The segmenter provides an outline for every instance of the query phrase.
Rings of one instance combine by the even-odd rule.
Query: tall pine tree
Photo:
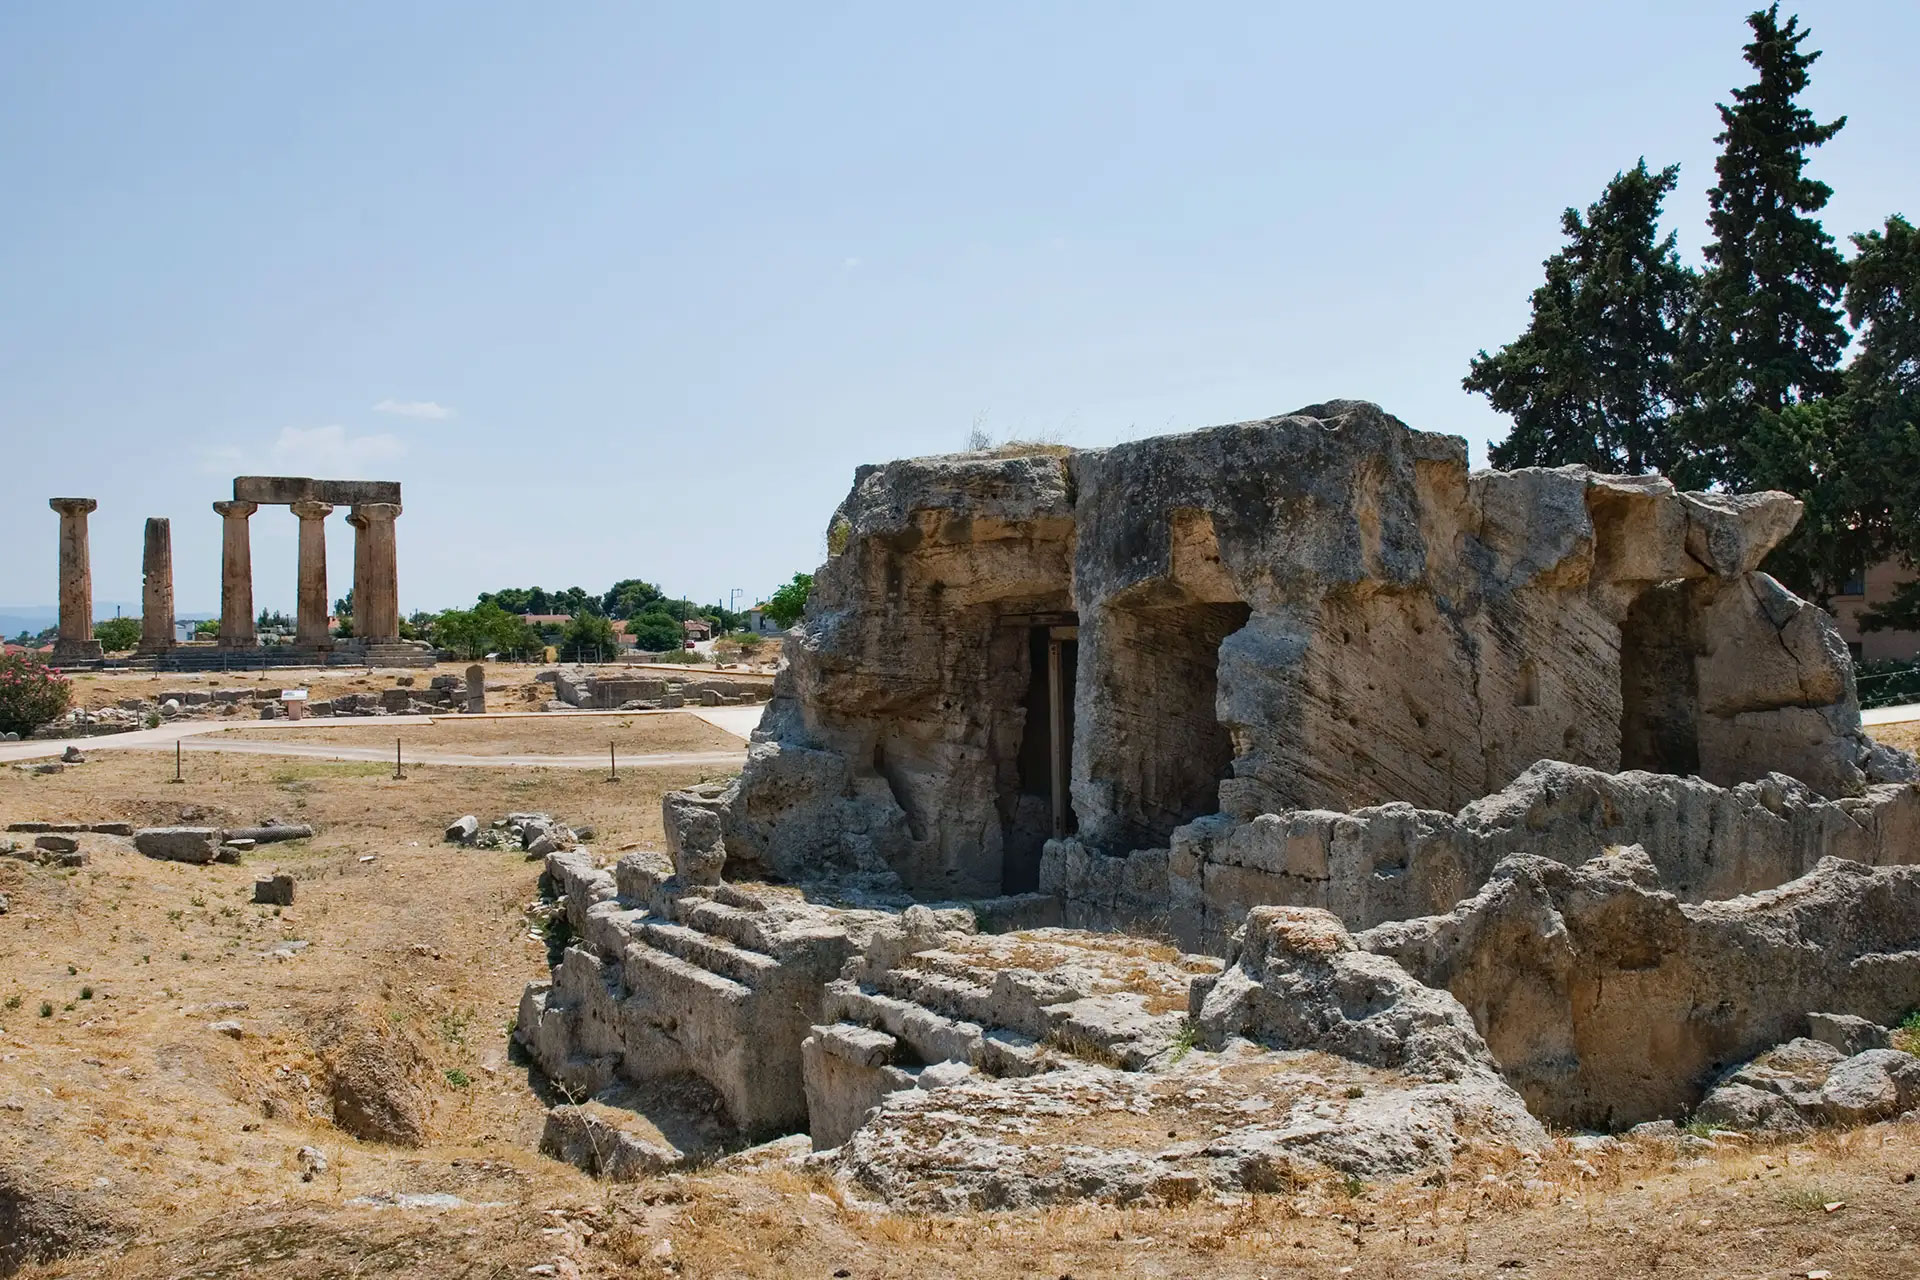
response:
[[[1739,489],[1780,482],[1768,457],[1792,446],[1793,430],[1782,440],[1766,439],[1787,407],[1839,390],[1837,366],[1848,340],[1838,307],[1847,277],[1846,262],[1816,217],[1832,195],[1829,186],[1805,176],[1808,153],[1840,132],[1846,117],[1821,125],[1798,101],[1820,52],[1801,50],[1809,35],[1795,16],[1780,24],[1777,5],[1748,17],[1753,37],[1743,54],[1759,77],[1718,108],[1723,124],[1708,223],[1715,239],[1703,250],[1709,264],[1689,333],[1687,386],[1698,402],[1684,419],[1689,454],[1676,477],[1694,486],[1716,483]]]
[[[1486,395],[1493,407],[1514,417],[1513,431],[1489,453],[1495,466],[1552,466],[1577,463],[1605,471],[1637,473],[1670,466],[1674,460],[1669,423],[1678,392],[1677,360],[1680,326],[1695,293],[1696,277],[1676,259],[1674,235],[1658,236],[1661,203],[1677,182],[1678,165],[1650,173],[1643,158],[1634,169],[1616,175],[1584,215],[1569,207],[1561,217],[1567,245],[1545,261],[1546,280],[1532,295],[1532,318],[1526,331],[1495,354],[1478,353],[1462,386]]]

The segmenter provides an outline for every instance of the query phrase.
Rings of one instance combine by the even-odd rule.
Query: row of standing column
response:
[[[372,644],[398,641],[397,545],[394,524],[402,509],[398,503],[365,503],[352,506],[347,522],[355,529],[354,634]],[[296,643],[304,647],[325,648],[331,646],[324,520],[336,509],[328,503],[301,500],[290,505],[299,522],[296,610]],[[229,501],[212,504],[223,519],[222,609],[219,638],[222,647],[247,647],[256,643],[248,519],[258,510],[258,503]]]
[[[356,634],[374,644],[398,640],[397,553],[395,522],[402,509],[397,503],[364,503],[352,507],[347,521],[356,531],[354,585]],[[102,650],[92,633],[92,599],[87,516],[98,507],[95,499],[55,498],[48,505],[61,516],[59,544],[59,628],[54,657],[65,660],[99,658]],[[223,519],[222,558],[222,605],[218,643],[223,647],[249,647],[257,643],[253,605],[249,520],[259,504],[229,500],[212,504]],[[324,520],[335,508],[327,503],[303,501],[290,504],[299,522],[296,644],[321,650],[331,646]],[[173,645],[173,591],[170,522],[162,517],[147,520],[143,553],[142,652],[160,652]]]

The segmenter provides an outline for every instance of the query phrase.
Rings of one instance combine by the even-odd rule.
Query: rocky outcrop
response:
[[[888,919],[884,912],[829,909],[775,888],[683,885],[659,855],[629,854],[611,872],[597,867],[588,851],[574,849],[548,855],[546,878],[563,907],[572,943],[564,948],[549,983],[531,984],[522,998],[515,1034],[544,1072],[573,1097],[589,1098],[621,1083],[640,1084],[682,1076],[700,1078],[720,1098],[728,1123],[750,1140],[804,1130],[808,1119],[800,1065],[801,1042],[821,1017],[825,988],[870,932]]]
[[[1170,1202],[1208,1188],[1272,1189],[1305,1164],[1367,1177],[1443,1164],[1476,1135],[1522,1146],[1540,1140],[1539,1121],[1612,1128],[1688,1114],[1711,1089],[1758,1106],[1728,1068],[1808,1031],[1858,1050],[1816,1086],[1869,1115],[1909,1079],[1853,1019],[1888,1021],[1920,999],[1920,777],[1912,760],[1862,736],[1851,663],[1831,620],[1757,568],[1801,514],[1787,494],[1683,494],[1662,478],[1603,476],[1579,468],[1469,473],[1464,441],[1411,430],[1370,404],[1336,401],[1277,418],[1086,451],[1019,447],[862,468],[828,528],[828,553],[739,777],[665,796],[666,850],[600,869],[583,850],[551,851],[545,879],[558,904],[553,981],[527,989],[516,1035],[568,1097],[608,1109],[638,1086],[697,1080],[741,1142],[805,1130],[826,1162],[903,1207],[1003,1207],[1077,1196]],[[576,1107],[554,1112],[548,1146],[578,1160],[604,1138],[629,1173],[678,1163],[689,1149]]]
[[[1826,1042],[1801,1037],[1773,1049],[1727,1073],[1705,1097],[1693,1115],[1696,1122],[1728,1128],[1795,1135],[1821,1124],[1849,1125],[1888,1119],[1920,1106],[1920,1058],[1889,1047],[1867,1048],[1850,1056]]]
[[[1190,980],[1193,1021],[1167,1049],[1131,1072],[1079,1056],[1008,1072],[974,1071],[885,1092],[839,1146],[835,1162],[860,1184],[899,1207],[946,1211],[1017,1208],[1072,1199],[1175,1203],[1209,1191],[1287,1191],[1329,1170],[1367,1180],[1445,1165],[1470,1140],[1533,1147],[1545,1134],[1498,1072],[1466,1011],[1447,993],[1423,987],[1390,961],[1358,950],[1339,922],[1325,912],[1277,907],[1250,916],[1225,971],[1197,962]],[[864,1049],[878,1058],[889,1050],[878,1036],[855,1037],[844,1028],[836,1057]],[[1116,955],[1140,942],[1112,937],[1101,943]]]
[[[1688,903],[1662,888],[1652,859],[1636,846],[1571,867],[1539,856],[1517,855],[1503,861],[1481,891],[1448,914],[1382,925],[1355,936],[1359,947],[1395,961],[1423,983],[1450,991],[1469,1011],[1504,1074],[1539,1117],[1560,1124],[1607,1129],[1686,1114],[1727,1068],[1806,1031],[1809,1011],[1848,1014],[1881,1023],[1897,1020],[1920,1003],[1920,867],[1874,868],[1839,858],[1823,859],[1810,873],[1775,889],[1721,901]]]
[[[718,807],[727,876],[897,881],[924,898],[1031,889],[1054,820],[1055,776],[1069,780],[1062,819],[1089,856],[1162,849],[1195,818],[1343,812],[1394,803],[1452,814],[1547,760],[1596,771],[1645,770],[1729,788],[1783,773],[1827,801],[1913,776],[1910,759],[1874,748],[1861,733],[1850,661],[1830,619],[1756,569],[1800,515],[1787,494],[1683,494],[1662,478],[1602,476],[1577,468],[1469,473],[1464,441],[1412,430],[1370,404],[1341,400],[1276,418],[1085,451],[967,454],[862,468],[829,528],[829,550],[738,787]],[[1200,928],[1222,942],[1238,919]]]
[[[1278,1049],[1313,1049],[1430,1080],[1499,1079],[1495,1063],[1467,1011],[1447,991],[1421,984],[1392,960],[1357,949],[1353,938],[1331,913],[1306,908],[1262,907],[1252,912],[1235,939],[1228,964],[1218,977],[1204,977],[1193,982],[1194,1021],[1200,1043],[1217,1048],[1238,1037]]]
[[[1619,845],[1638,844],[1650,852],[1662,887],[1691,902],[1783,885],[1832,855],[1875,866],[1920,861],[1920,790],[1903,783],[1876,784],[1859,796],[1828,800],[1794,778],[1779,773],[1724,789],[1698,778],[1637,771],[1614,773],[1543,760],[1503,789],[1449,815],[1398,803],[1350,811],[1296,810],[1241,821],[1222,814],[1177,829],[1167,849],[1137,851],[1124,858],[1110,858],[1076,840],[1053,842],[1043,859],[1041,888],[1061,897],[1068,923],[1095,928],[1155,927],[1189,948],[1220,954],[1250,907],[1262,904],[1312,906],[1334,911],[1351,929],[1442,912],[1480,889],[1503,857],[1525,852],[1575,866]]]

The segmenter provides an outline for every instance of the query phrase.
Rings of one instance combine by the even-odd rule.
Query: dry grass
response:
[[[1200,1199],[1174,1208],[1095,1205],[957,1217],[881,1213],[825,1178],[774,1166],[605,1187],[534,1153],[543,1105],[525,1069],[507,1056],[506,1026],[525,981],[545,975],[544,947],[526,935],[537,867],[508,852],[458,851],[439,844],[440,826],[459,813],[539,807],[601,827],[601,848],[659,840],[659,793],[699,778],[698,770],[637,772],[612,785],[588,773],[419,768],[397,783],[380,767],[205,754],[187,757],[188,783],[170,786],[171,759],[102,752],[93,763],[45,778],[0,769],[0,818],[251,821],[269,815],[315,823],[315,840],[267,848],[242,867],[153,863],[107,837],[83,837],[92,864],[65,872],[0,858],[0,887],[12,904],[0,921],[0,1167],[112,1205],[132,1230],[125,1246],[22,1272],[29,1277],[517,1277],[542,1264],[564,1276],[821,1277],[1295,1276],[1442,1277],[1515,1274],[1601,1280],[1640,1275],[1906,1277],[1920,1264],[1920,1127],[1895,1123],[1788,1144],[1728,1142],[1698,1158],[1653,1141],[1587,1154],[1560,1143],[1534,1163],[1508,1151],[1470,1152],[1443,1181],[1363,1184],[1305,1172],[1283,1193]],[[405,1043],[426,1114],[426,1146],[405,1149],[354,1140],[305,1107],[323,1083],[327,1019],[345,997]],[[474,1207],[441,1211],[350,1207],[351,1198],[393,1192],[454,1194]],[[276,867],[298,878],[295,906],[280,912],[248,902],[253,876]],[[328,1171],[302,1182],[294,1152],[309,1144],[326,1153]],[[243,1023],[238,1041],[208,1030],[219,1017]],[[268,958],[288,938],[310,943],[292,959]]]
[[[526,981],[545,975],[545,951],[525,917],[540,867],[511,852],[457,850],[439,843],[440,828],[457,813],[539,807],[600,828],[605,848],[660,841],[660,794],[701,778],[700,770],[635,771],[614,784],[576,771],[412,769],[404,782],[362,765],[289,762],[212,753],[187,758],[187,784],[169,785],[172,761],[139,753],[103,753],[88,765],[45,777],[0,770],[0,819],[249,822],[269,815],[315,824],[315,839],[264,848],[241,867],[153,862],[112,837],[82,837],[91,863],[64,872],[0,858],[0,888],[11,900],[0,926],[0,1150],[0,1165],[113,1202],[147,1244],[123,1261],[75,1266],[75,1273],[128,1274],[485,1274],[495,1264],[519,1273],[547,1254],[540,1213],[554,1196],[593,1199],[600,1192],[577,1173],[533,1153],[545,1107],[508,1050],[507,1029]],[[355,1141],[309,1109],[326,1095],[325,1047],[343,995],[378,1021],[424,1107],[427,1145],[416,1150]],[[344,1208],[348,1198],[394,1191],[442,1191],[515,1208],[476,1234],[478,1214]],[[250,904],[252,881],[265,870],[289,870],[298,881],[295,905],[283,910]],[[301,1182],[293,1153],[311,1144],[332,1166],[314,1182]],[[235,1040],[208,1029],[220,1019],[239,1020],[245,1035]],[[271,954],[291,939],[309,944],[286,959]]]
[[[1920,754],[1920,721],[1909,721],[1900,723],[1876,726],[1868,726],[1867,731],[1871,737],[1880,743],[1913,753]]]
[[[475,755],[568,755],[604,752],[611,742],[621,755],[742,749],[743,740],[683,711],[618,717],[565,715],[501,719],[448,717],[426,725],[387,725],[361,720],[304,729],[288,726],[229,729],[204,742],[228,738],[391,748],[397,737],[405,747]]]

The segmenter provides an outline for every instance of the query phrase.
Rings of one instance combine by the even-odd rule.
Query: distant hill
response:
[[[22,606],[0,606],[0,636],[11,637],[23,631],[35,634],[58,623],[58,608],[54,605],[26,605]],[[137,602],[98,601],[94,607],[95,621],[115,616],[116,607],[124,616],[139,617],[142,606]],[[200,619],[217,616],[217,614],[181,614],[181,618]]]

